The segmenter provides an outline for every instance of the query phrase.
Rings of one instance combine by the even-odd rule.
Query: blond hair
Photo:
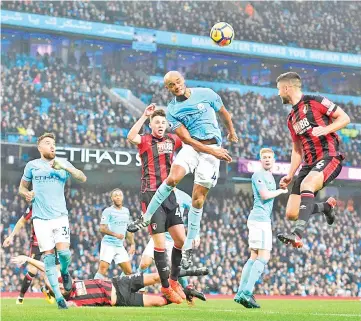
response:
[[[270,148],[262,148],[260,151],[260,157],[262,157],[262,155],[266,153],[270,153],[274,155],[274,151]]]
[[[48,132],[45,133],[39,137],[38,137],[37,141],[37,145],[39,145],[43,139],[48,138],[50,138],[54,140],[55,142],[55,134],[53,133],[46,133]]]

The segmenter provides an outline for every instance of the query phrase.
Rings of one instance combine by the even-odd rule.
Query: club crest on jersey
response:
[[[200,111],[201,110],[205,109],[205,105],[203,103],[199,103],[198,105],[197,103],[197,107]]]
[[[306,114],[309,109],[309,105],[307,104],[305,104],[303,109],[303,113]]]
[[[157,224],[156,223],[152,223],[151,226],[153,230],[156,230],[157,226]]]
[[[307,130],[311,128],[311,124],[309,122],[307,118],[304,118],[297,122],[293,122],[293,127],[297,135],[301,135],[307,131]]]
[[[157,149],[159,154],[169,154],[173,152],[173,144],[171,140],[167,140],[163,142],[158,142],[157,145]]]

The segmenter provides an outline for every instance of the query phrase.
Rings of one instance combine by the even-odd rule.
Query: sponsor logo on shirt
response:
[[[304,118],[297,122],[293,122],[293,127],[297,135],[301,135],[306,132],[306,131],[312,127],[307,118]]]
[[[163,142],[158,142],[157,145],[157,149],[159,154],[171,154],[173,151],[173,145],[172,141],[168,140],[167,140]]]

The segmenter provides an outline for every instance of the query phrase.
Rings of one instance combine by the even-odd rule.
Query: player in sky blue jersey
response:
[[[257,303],[253,295],[254,287],[256,282],[264,271],[265,266],[269,260],[272,247],[272,233],[271,220],[274,198],[282,194],[288,193],[288,189],[276,189],[276,184],[273,176],[271,170],[274,164],[274,153],[272,149],[264,148],[260,152],[260,161],[262,165],[262,169],[252,175],[252,188],[254,196],[254,205],[248,218],[247,224],[249,231],[249,246],[251,250],[251,255],[247,262],[243,268],[240,285],[234,301],[241,304],[247,308],[257,308],[261,307]]]
[[[122,206],[124,197],[123,192],[117,188],[110,192],[110,195],[113,205],[107,208],[103,211],[100,226],[100,231],[104,236],[101,243],[100,258],[100,262],[99,267],[94,279],[106,279],[109,267],[113,260],[123,271],[126,275],[130,275],[132,271],[130,260],[128,253],[124,247],[124,238],[126,237],[127,241],[130,245],[129,254],[134,255],[135,251],[135,245],[133,233],[127,232],[127,227],[130,220],[130,213],[127,207]]]
[[[188,233],[183,248],[182,266],[187,269],[192,262],[192,244],[200,229],[201,217],[205,200],[210,188],[215,186],[218,179],[220,160],[233,161],[226,149],[221,148],[222,138],[216,115],[218,112],[225,125],[228,133],[227,137],[230,142],[238,142],[238,138],[234,129],[230,114],[225,108],[219,95],[209,88],[187,88],[183,77],[178,71],[169,71],[164,78],[165,86],[174,96],[167,109],[167,119],[172,130],[180,137],[184,144],[172,165],[170,173],[154,195],[147,208],[145,215],[134,223],[129,225],[128,230],[134,232],[143,227],[148,226],[153,215],[163,202],[170,194],[176,185],[189,173],[194,173],[195,177],[192,198],[192,203],[188,216]]]
[[[61,273],[65,289],[70,291],[72,283],[68,270],[71,259],[71,254],[69,249],[70,243],[70,234],[67,208],[64,193],[64,186],[70,176],[81,182],[86,182],[86,177],[82,171],[77,169],[69,162],[60,160],[55,158],[55,135],[51,133],[46,133],[39,137],[37,143],[41,158],[28,162],[24,170],[19,189],[19,193],[28,203],[32,202],[32,211],[34,230],[38,240],[38,245],[41,252],[44,252],[44,260],[46,275],[53,290],[59,309],[66,309],[67,307],[59,288],[56,265],[56,259],[54,250],[56,247],[61,267]],[[28,190],[32,184],[33,190]]]

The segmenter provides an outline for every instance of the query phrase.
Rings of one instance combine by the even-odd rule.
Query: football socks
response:
[[[188,230],[187,237],[184,244],[183,249],[187,250],[192,248],[192,244],[194,240],[198,235],[200,230],[200,225],[203,209],[203,208],[199,209],[195,208],[192,205],[191,207],[188,214]]]

